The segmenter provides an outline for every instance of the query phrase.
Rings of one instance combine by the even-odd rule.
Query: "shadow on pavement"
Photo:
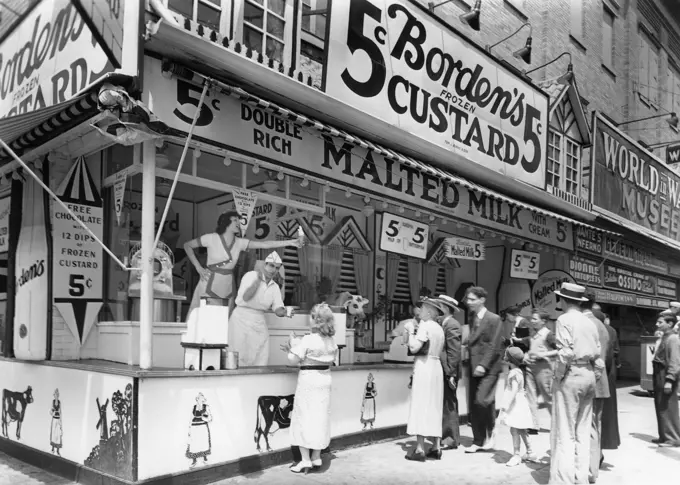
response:
[[[633,390],[632,390],[628,393],[630,394],[637,397],[642,397],[651,398],[652,396],[646,391],[639,389],[635,389]]]

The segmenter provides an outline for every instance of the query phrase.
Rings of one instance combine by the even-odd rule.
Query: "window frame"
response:
[[[552,192],[556,189],[577,197],[581,197],[581,178],[583,171],[583,146],[575,139],[564,133],[562,133],[550,126],[548,141],[548,154],[547,159],[549,163],[551,162],[555,163],[555,158],[550,156],[550,149],[558,149],[559,159],[556,160],[559,165],[558,171],[551,171],[549,166],[546,166],[546,185]],[[551,183],[547,178],[551,176],[559,179],[557,184]],[[551,143],[551,135],[559,138],[559,144]],[[575,169],[569,166],[569,160],[575,160]],[[570,146],[576,149],[575,155],[572,156],[569,150]],[[574,177],[567,177],[570,171],[575,172]],[[568,189],[568,183],[573,184],[573,191]]]
[[[285,8],[283,17],[279,17],[284,20],[284,32],[283,39],[284,47],[281,59],[281,63],[288,68],[292,65],[293,53],[299,51],[299,48],[293,45],[300,43],[296,41],[297,36],[295,31],[296,27],[300,29],[298,22],[295,22],[295,17],[299,9],[297,6],[299,2],[292,0],[284,0],[285,4]],[[245,21],[244,17],[246,4],[250,0],[245,0],[236,3],[234,15],[235,20],[234,25],[234,34],[233,38],[245,48],[247,47],[244,41],[244,25]],[[266,33],[266,18],[265,16],[262,29],[256,26],[254,27],[264,33],[263,41],[266,47],[266,35],[271,35]],[[257,5],[267,11],[269,0],[263,0],[263,6],[258,5],[256,0],[251,0],[250,3]],[[256,51],[265,57],[267,53]]]
[[[660,79],[659,73],[661,64],[660,59],[661,49],[658,42],[648,28],[640,24],[637,31],[638,43],[638,58],[640,63],[638,66],[638,75],[636,91],[641,102],[648,107],[658,111],[659,107],[659,101]],[[656,65],[657,69],[656,76],[656,87],[652,83],[652,77],[653,71],[650,65],[652,61],[652,53],[656,58]],[[656,98],[651,95],[652,89],[656,89]],[[645,73],[645,79],[642,80],[641,71]],[[646,61],[646,66],[642,64],[643,57]],[[643,51],[647,52],[644,58]]]
[[[669,60],[667,67],[665,96],[667,97],[666,110],[670,112],[680,113],[680,67]]]
[[[198,21],[198,5],[203,4],[211,8],[220,12],[220,17],[218,33],[224,36],[228,36],[230,24],[231,2],[222,0],[219,5],[211,0],[192,0],[192,15],[190,19],[194,22],[212,30],[212,27]],[[183,14],[173,10],[170,5],[170,1],[168,1],[168,9],[173,13],[184,16]]]
[[[604,66],[613,72],[615,65],[615,38],[616,14],[604,4],[603,7],[603,14],[601,30],[602,30],[602,42],[601,61]],[[609,44],[610,42],[608,57],[605,57],[605,25],[609,26]],[[611,19],[611,25],[607,24],[607,19]]]

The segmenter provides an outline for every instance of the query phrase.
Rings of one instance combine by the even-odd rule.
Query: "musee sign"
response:
[[[488,168],[544,189],[548,122],[548,98],[543,92],[524,82],[478,48],[439,23],[405,0],[345,0],[331,3],[329,57],[325,90],[327,94],[372,116]]]
[[[595,114],[593,126],[593,144],[592,155],[593,179],[591,191],[593,195],[593,204],[599,208],[675,240],[680,240],[680,177],[629,137],[622,133],[601,115]]]
[[[335,180],[377,196],[391,198],[395,203],[411,206],[425,207],[442,215],[475,222],[505,233],[521,236],[537,242],[572,250],[574,241],[571,224],[534,212],[519,205],[493,198],[487,194],[470,190],[429,172],[419,170],[410,164],[386,157],[367,148],[359,147],[339,137],[322,134],[312,128],[303,127],[264,110],[224,94],[210,95],[206,99],[194,131],[195,136],[216,141],[223,146],[330,180]],[[167,79],[161,75],[160,60],[145,58],[145,85],[153,86],[155,99],[164,100],[155,105],[153,112],[170,126],[187,133],[200,96],[200,88],[175,78]]]

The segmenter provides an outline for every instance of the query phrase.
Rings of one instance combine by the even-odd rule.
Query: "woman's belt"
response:
[[[331,366],[327,365],[307,365],[303,366],[300,366],[300,370],[329,370]]]
[[[584,367],[593,366],[593,361],[589,359],[579,359],[571,362],[570,365],[578,367]]]
[[[217,263],[209,265],[206,266],[209,270],[222,275],[226,275],[233,274],[234,271],[233,268],[231,269],[223,267],[224,265],[229,264],[226,262],[222,262],[224,263]]]

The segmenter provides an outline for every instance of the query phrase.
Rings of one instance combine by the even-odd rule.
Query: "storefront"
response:
[[[618,236],[472,182],[456,172],[367,140],[361,135],[312,118],[232,82],[212,79],[190,62],[160,60],[151,48],[137,65],[140,104],[118,89],[116,110],[106,109],[101,86],[86,93],[100,102],[84,119],[74,118],[47,142],[27,137],[20,157],[30,163],[21,172],[16,164],[0,169],[13,175],[8,248],[8,301],[12,301],[0,372],[4,395],[19,414],[4,423],[0,447],[9,451],[34,450],[38,461],[53,460],[77,470],[81,480],[93,481],[103,474],[121,483],[163,480],[173,476],[206,481],[291,459],[287,431],[297,378],[279,348],[291,332],[306,333],[308,312],[314,304],[348,294],[368,299],[366,324],[349,325],[339,343],[343,345],[339,365],[334,371],[333,447],[404,434],[408,407],[410,365],[383,362],[397,327],[423,292],[460,297],[471,284],[488,289],[487,308],[500,313],[512,305],[521,304],[526,315],[535,306],[558,312],[554,292],[563,281],[580,281],[584,268],[575,264],[582,232],[600,239]],[[198,277],[184,250],[184,243],[214,231],[219,214],[236,209],[245,237],[252,241],[288,240],[302,232],[309,244],[280,250],[286,272],[281,292],[287,305],[298,307],[293,319],[266,313],[270,350],[269,366],[231,370],[185,370],[184,338],[188,308]],[[480,119],[456,149],[456,159],[481,167],[491,160],[509,185],[545,186],[545,141],[535,130],[510,123],[511,105],[502,113],[488,105],[465,108]],[[453,33],[447,33],[473,61],[482,56],[486,66],[530,98],[533,121],[546,126],[554,112],[547,95]],[[196,405],[210,407],[209,438],[192,452],[187,435]],[[528,139],[511,160],[501,160],[499,145],[489,151],[463,149],[473,143],[481,146],[482,126],[487,135],[509,144]],[[53,112],[37,111],[32,130],[44,131],[83,98],[76,98]],[[367,382],[372,378],[379,395],[368,429],[361,410]],[[131,106],[150,115],[132,125],[123,121]],[[467,414],[465,378],[459,388],[462,415]],[[670,291],[671,278],[656,284],[653,296],[662,298],[656,287]],[[251,260],[263,260],[266,250],[250,251]],[[54,194],[48,193],[28,171],[30,167]],[[261,77],[280,75],[260,64]],[[205,461],[195,470],[197,452]],[[206,44],[218,38],[204,32]]]

